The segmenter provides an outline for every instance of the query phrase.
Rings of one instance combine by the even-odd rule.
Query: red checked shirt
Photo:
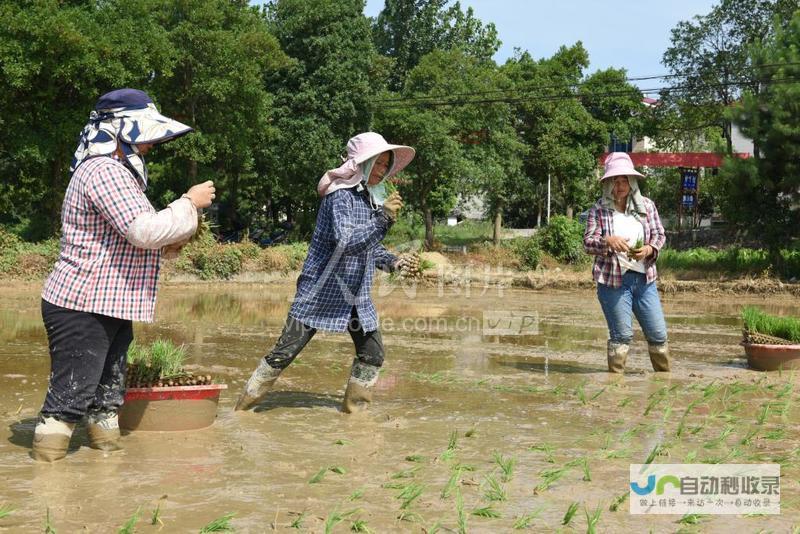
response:
[[[143,213],[155,213],[140,184],[131,172],[121,163],[109,157],[97,157],[84,162],[73,175],[66,192],[62,210],[62,234],[59,260],[45,283],[41,298],[55,305],[70,309],[100,314],[123,319],[149,322],[153,320],[160,263],[160,250],[150,250],[134,247],[126,239],[129,227],[136,217]]]
[[[589,209],[584,236],[584,247],[586,252],[595,256],[593,268],[593,278],[598,283],[617,288],[622,286],[622,277],[623,273],[617,255],[606,245],[605,237],[614,235],[613,222],[613,211],[603,207],[599,202]],[[656,261],[660,249],[664,246],[666,239],[664,230],[654,203],[644,196],[643,200],[646,210],[646,217],[642,222],[639,213],[634,216],[643,223],[644,233],[644,244],[653,247],[653,254],[645,260],[647,283],[653,282],[657,278]]]

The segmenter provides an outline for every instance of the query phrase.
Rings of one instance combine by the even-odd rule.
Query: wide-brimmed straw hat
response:
[[[361,181],[362,177],[359,172],[358,165],[385,152],[391,151],[394,155],[392,167],[388,170],[384,178],[385,179],[395,175],[405,168],[413,159],[415,155],[415,149],[409,146],[392,144],[388,143],[381,134],[373,132],[365,132],[352,137],[347,144],[347,158],[340,167],[327,171],[320,180],[318,186],[318,192],[322,197],[336,190],[355,186]]]
[[[119,143],[130,167],[140,178],[145,186],[147,182],[147,169],[143,158],[136,147],[142,144],[158,144],[167,142],[193,131],[191,127],[165,116],[160,113],[147,93],[137,89],[125,88],[108,92],[99,98],[82,133],[70,167],[72,174],[82,162],[91,157],[113,154],[117,149]]]
[[[619,176],[635,176],[644,178],[644,176],[636,170],[630,157],[626,152],[612,152],[606,157],[605,164],[605,171],[600,180],[602,181],[608,178]]]

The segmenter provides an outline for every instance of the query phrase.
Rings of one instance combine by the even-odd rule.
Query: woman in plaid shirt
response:
[[[648,342],[650,358],[654,371],[670,371],[666,324],[656,285],[656,262],[660,249],[665,245],[665,234],[655,204],[639,192],[637,177],[644,178],[634,167],[627,153],[610,153],[605,162],[605,172],[601,180],[603,196],[589,211],[584,236],[584,249],[594,256],[593,277],[597,284],[597,293],[609,330],[607,350],[609,372],[623,373],[633,333],[631,316],[635,315]]]
[[[308,255],[297,283],[297,292],[281,335],[272,350],[262,359],[250,378],[236,405],[235,410],[245,410],[255,405],[266,396],[282,371],[291,363],[319,329],[335,332],[347,331],[353,340],[356,352],[341,409],[348,414],[362,409],[371,401],[371,391],[384,360],[384,350],[375,309],[370,293],[375,267],[390,272],[418,263],[416,256],[395,257],[380,244],[403,204],[397,192],[386,198],[384,180],[397,173],[410,163],[415,153],[411,147],[388,144],[382,136],[373,132],[365,132],[350,139],[347,146],[347,159],[340,167],[326,172],[318,184],[318,192],[322,199]]]
[[[133,338],[132,321],[153,321],[161,248],[168,247],[179,248],[197,229],[197,209],[209,206],[216,193],[211,181],[197,185],[162,211],[156,212],[144,194],[147,184],[147,170],[143,157],[153,145],[166,142],[190,132],[191,128],[161,115],[147,94],[135,89],[120,89],[101,96],[83,132],[70,168],[71,177],[62,206],[62,238],[59,258],[43,287],[41,308],[49,342],[51,365],[49,386],[34,434],[32,455],[36,460],[52,462],[65,456],[75,424],[86,416],[90,447],[107,451],[120,450],[117,412],[123,401],[127,350]]]

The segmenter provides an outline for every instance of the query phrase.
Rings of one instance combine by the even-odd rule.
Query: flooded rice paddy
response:
[[[0,503],[15,510],[0,520],[0,532],[42,532],[48,515],[56,532],[115,532],[139,510],[136,532],[195,532],[214,519],[232,512],[231,525],[240,532],[299,531],[318,532],[508,532],[516,527],[538,532],[586,532],[593,521],[597,532],[729,532],[790,531],[800,524],[798,388],[792,375],[746,370],[738,318],[740,305],[753,302],[772,312],[800,315],[800,303],[786,298],[665,296],[674,371],[671,375],[653,375],[639,331],[623,378],[607,374],[605,359],[606,327],[593,292],[438,289],[376,293],[387,357],[370,414],[347,416],[338,410],[354,352],[348,335],[318,334],[279,380],[275,392],[253,411],[233,413],[232,406],[251,371],[278,337],[293,293],[293,279],[276,285],[168,285],[161,290],[156,324],[135,327],[140,342],[165,337],[188,348],[191,370],[207,372],[230,387],[221,397],[217,422],[206,430],[168,433],[135,432],[123,437],[125,451],[107,456],[88,447],[84,429],[76,430],[67,459],[54,465],[35,464],[28,456],[36,416],[47,388],[49,360],[36,285],[0,288],[0,478]],[[627,501],[613,503],[628,493],[629,463],[721,462],[726,463],[780,462],[782,466],[781,516],[708,516],[681,520],[680,516],[630,516]],[[487,336],[482,319],[486,310],[538,318],[538,333]],[[564,525],[570,505],[577,511]],[[156,508],[159,521],[150,525]]]

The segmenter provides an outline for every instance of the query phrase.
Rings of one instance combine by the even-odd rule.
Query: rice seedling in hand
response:
[[[587,534],[595,534],[596,532],[597,524],[599,521],[602,514],[602,505],[598,504],[597,508],[594,511],[590,512],[588,508],[584,505],[584,511],[586,516],[587,522]]]
[[[520,530],[529,528],[535,519],[540,515],[544,508],[539,508],[532,512],[519,517],[515,521],[512,528],[516,530]]]
[[[493,509],[491,505],[483,507],[475,508],[471,513],[476,516],[486,518],[500,518],[503,516],[497,510]]]
[[[506,482],[510,481],[513,476],[514,468],[516,463],[516,459],[512,458],[505,458],[498,452],[493,453],[493,458],[495,462],[500,468],[502,472],[502,481]]]
[[[135,530],[135,524],[139,521],[141,507],[139,507],[134,513],[118,531],[118,534],[133,534]]]
[[[15,509],[12,506],[8,505],[2,505],[4,506],[0,506],[0,519],[4,518],[8,516],[12,513],[13,513]]]
[[[571,522],[575,515],[577,511],[579,506],[579,502],[573,501],[569,506],[562,520],[562,526],[568,526]]]
[[[620,506],[626,502],[629,496],[629,492],[624,492],[614,498],[612,502],[609,507],[609,511],[614,512],[618,511]]]
[[[484,495],[487,500],[492,502],[497,501],[503,501],[507,500],[507,494],[505,490],[493,475],[486,476],[486,490]]]

